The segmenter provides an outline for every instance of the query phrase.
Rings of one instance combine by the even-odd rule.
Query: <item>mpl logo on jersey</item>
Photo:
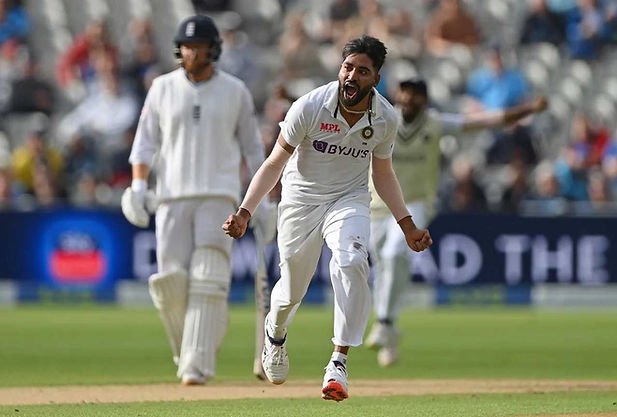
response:
[[[78,219],[71,221],[66,221],[57,223],[47,231],[44,248],[44,254],[48,280],[53,284],[62,286],[69,285],[96,285],[104,281],[109,272],[110,258],[109,251],[105,249],[108,238],[106,231],[94,222]]]
[[[340,133],[340,128],[338,124],[332,123],[327,123],[321,122],[320,125],[320,131],[324,132],[333,133]]]

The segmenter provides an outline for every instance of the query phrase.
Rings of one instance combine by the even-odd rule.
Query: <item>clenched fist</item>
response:
[[[235,239],[241,238],[246,232],[251,215],[245,208],[241,208],[234,214],[229,215],[223,224],[222,227],[226,235],[227,235]]]
[[[405,234],[406,241],[408,245],[412,250],[416,252],[420,252],[426,249],[431,246],[433,242],[429,232],[427,229],[415,229]]]
[[[411,216],[407,216],[400,220],[398,223],[402,230],[405,236],[406,242],[409,248],[416,252],[420,252],[431,246],[433,242],[429,232],[427,229],[420,229],[415,226]]]

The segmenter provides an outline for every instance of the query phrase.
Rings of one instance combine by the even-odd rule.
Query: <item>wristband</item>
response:
[[[137,179],[133,179],[131,185],[131,189],[135,192],[143,192],[147,190],[147,181],[143,179],[135,178]]]

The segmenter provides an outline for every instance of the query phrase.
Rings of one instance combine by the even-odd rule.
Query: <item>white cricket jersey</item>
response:
[[[363,116],[351,129],[337,108],[338,100],[338,81],[334,81],[311,91],[294,102],[288,112],[284,121],[280,123],[282,135],[286,142],[297,148],[286,166],[282,176],[283,187],[282,200],[302,204],[316,205],[335,201],[344,196],[357,196],[368,204],[370,197],[368,190],[368,175],[371,157],[386,158],[391,156],[399,117],[391,104],[374,89],[372,103],[372,113],[370,122],[373,133],[371,137],[363,137],[363,131],[367,134],[369,125],[368,113]]]
[[[429,108],[410,123],[405,123],[399,113],[401,120],[397,134],[393,155],[393,167],[401,186],[405,202],[423,201],[428,207],[432,207],[436,198],[441,170],[441,153],[439,145],[440,140],[444,133],[454,133],[462,131],[464,118],[461,114],[443,114]],[[372,215],[377,218],[391,215],[388,208],[375,191],[371,205]]]
[[[250,174],[254,174],[264,160],[264,149],[258,129],[252,97],[242,81],[220,70],[216,70],[212,78],[204,82],[194,83],[187,78],[184,69],[180,68],[155,79],[148,93],[140,118],[129,161],[133,164],[142,163],[152,167],[157,173],[157,195],[162,200],[192,197],[215,196],[229,197],[237,202],[241,193],[240,167],[242,156],[246,159]]]

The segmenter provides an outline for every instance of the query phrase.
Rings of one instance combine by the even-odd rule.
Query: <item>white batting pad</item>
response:
[[[175,363],[179,361],[187,303],[189,284],[189,280],[187,272],[183,270],[178,270],[167,273],[159,273],[152,275],[149,279],[149,289],[154,305],[158,310],[170,343]]]
[[[226,332],[228,316],[227,298],[231,276],[231,270],[228,256],[223,251],[213,248],[198,248],[193,255],[191,266],[189,292],[189,298],[185,320],[178,376],[181,377],[183,373],[197,371],[207,378],[214,376],[216,367],[216,354]]]

